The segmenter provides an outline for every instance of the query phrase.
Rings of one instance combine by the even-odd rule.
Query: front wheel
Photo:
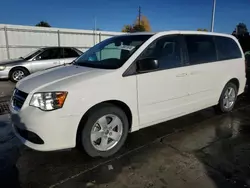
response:
[[[13,69],[10,73],[10,80],[15,83],[19,81],[23,78],[27,76],[28,74],[29,76],[29,72],[23,68],[17,68]]]
[[[112,155],[118,151],[123,145],[127,137],[129,124],[128,123],[128,119],[124,111],[117,107],[113,105],[109,104],[102,104],[89,113],[87,120],[80,131],[80,143],[83,148],[86,152],[86,153],[92,157],[96,157],[98,156],[103,157],[107,157]]]
[[[230,82],[225,86],[223,90],[220,98],[219,103],[216,107],[216,111],[220,113],[226,113],[232,111],[234,107],[237,97],[238,91],[237,87],[234,83]]]

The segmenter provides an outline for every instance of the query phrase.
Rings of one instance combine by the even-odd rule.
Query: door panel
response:
[[[50,68],[55,67],[60,65],[59,59],[51,59],[47,60],[40,60],[32,61],[32,68],[33,72],[44,70]]]
[[[183,107],[187,102],[188,95],[187,68],[183,63],[182,52],[182,43],[179,35],[175,35],[171,36],[166,36],[158,39],[148,46],[148,48],[144,51],[139,59],[150,58],[156,59],[159,64],[159,70],[152,72],[145,73],[137,75],[138,100],[140,123],[142,127],[148,126],[154,123],[157,123],[171,118],[172,117],[177,116],[183,113]]]
[[[190,108],[191,107],[192,108],[197,107],[198,110],[204,108],[208,107],[215,104],[219,101],[218,94],[218,86],[220,86],[220,80],[221,75],[219,69],[218,64],[214,63],[206,63],[208,64],[198,65],[190,67],[190,73],[188,79],[189,83],[189,87],[188,92],[190,96],[190,101],[192,101]]]
[[[166,120],[171,117],[180,114],[180,116],[183,112],[182,106],[186,104],[188,96],[188,91],[187,93],[188,85],[186,74],[186,67],[172,69],[137,75],[138,91],[138,99],[140,119],[140,123],[142,127],[150,125],[153,122],[158,122]],[[177,75],[186,75],[180,77]]]
[[[190,101],[191,101],[190,105],[191,109],[195,108],[200,109],[208,106],[212,104],[214,100],[214,96],[218,94],[214,91],[219,83],[218,77],[220,72],[217,62],[216,64],[217,58],[216,51],[213,36],[201,35],[186,35],[185,38],[189,63],[189,70],[188,75],[189,87],[188,92],[190,96]]]
[[[60,65],[61,52],[60,48],[49,48],[45,50],[40,54],[36,57],[34,61],[32,61],[32,71],[34,72],[47,69],[50,68],[55,67]]]

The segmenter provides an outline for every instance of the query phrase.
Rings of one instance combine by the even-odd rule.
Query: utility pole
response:
[[[213,0],[213,4],[212,13],[211,26],[211,27],[210,31],[213,32],[214,31],[214,27],[215,15],[216,4],[216,0]]]
[[[140,26],[141,20],[141,7],[139,5],[139,17],[138,15],[139,24]]]
[[[94,46],[96,43],[96,15],[94,18]]]

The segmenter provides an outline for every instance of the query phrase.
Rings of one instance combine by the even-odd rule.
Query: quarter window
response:
[[[215,38],[216,48],[217,46],[218,58],[220,60],[226,60],[230,59],[241,58],[242,56],[241,52],[238,45],[237,44],[233,39],[225,37],[217,36]]]
[[[161,69],[169,69],[179,67],[183,66],[182,65],[181,54],[181,50],[179,36],[167,36],[157,40],[150,44],[146,50],[143,53],[140,59],[149,58],[153,58],[158,60],[160,70]]]
[[[185,36],[187,47],[188,52],[189,60],[190,65],[194,65],[198,64],[211,62],[216,61],[217,61],[217,58],[215,46],[213,40],[213,36],[201,35],[189,35]]]

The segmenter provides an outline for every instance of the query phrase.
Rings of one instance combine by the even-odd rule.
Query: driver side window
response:
[[[158,39],[149,45],[147,49],[145,50],[140,58],[140,59],[151,58],[158,60],[160,70],[161,69],[168,69],[175,68],[183,66],[182,60],[181,57],[181,46],[180,37],[176,35],[174,36],[168,36]]]

